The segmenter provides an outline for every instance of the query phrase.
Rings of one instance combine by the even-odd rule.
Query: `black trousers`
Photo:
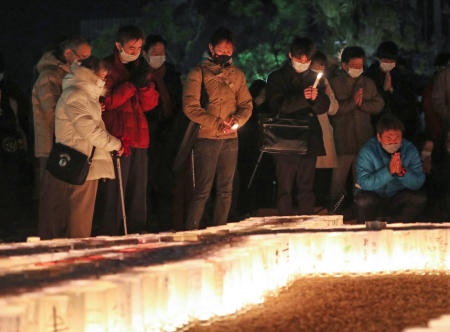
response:
[[[233,180],[236,167],[238,151],[238,141],[235,137],[234,139],[198,139],[194,145],[194,169],[195,179],[193,196],[189,204],[185,226],[188,229],[198,229],[202,218],[206,203],[210,194],[215,179],[216,185],[216,195],[212,225],[221,225],[226,223],[231,205],[233,186]]]
[[[415,218],[418,217],[425,207],[427,197],[425,193],[421,191],[404,190],[391,197],[381,197],[376,192],[360,190],[356,195],[354,199],[356,210],[357,222],[362,223],[380,218],[387,219],[390,221],[416,221]]]
[[[314,184],[316,157],[315,155],[275,155],[277,184],[278,182],[277,205],[280,215],[307,214],[312,214],[315,201],[315,197],[313,189]],[[296,185],[296,197],[297,209],[293,209],[292,195],[294,184]]]
[[[140,232],[146,228],[147,212],[146,202],[147,192],[148,164],[148,158],[147,149],[137,148],[132,148],[128,157],[124,156],[120,157],[121,170],[125,201],[125,208],[127,220],[128,233]],[[119,183],[117,174],[116,161],[114,166],[116,178],[112,180],[99,181],[95,210],[95,220],[100,223],[99,234],[104,235],[122,235],[123,223]]]

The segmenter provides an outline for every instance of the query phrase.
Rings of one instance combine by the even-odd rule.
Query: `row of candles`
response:
[[[440,228],[396,230],[390,229],[375,232],[362,230],[357,227],[348,227],[338,232],[292,232],[237,236],[216,250],[199,257],[143,267],[134,267],[117,274],[104,274],[94,278],[66,281],[52,286],[0,297],[0,332],[9,331],[57,332],[62,331],[110,332],[135,331],[173,331],[197,320],[206,320],[233,313],[244,308],[249,304],[262,302],[268,293],[278,290],[300,275],[311,274],[349,274],[407,271],[450,271],[450,224],[442,224]],[[231,224],[215,231],[223,231],[226,227],[230,233],[237,233],[245,228],[236,224]],[[202,231],[175,235],[174,240],[194,238]],[[143,241],[132,248],[138,249],[149,245]],[[258,221],[260,226],[269,226]]]

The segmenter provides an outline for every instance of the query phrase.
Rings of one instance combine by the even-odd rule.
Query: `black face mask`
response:
[[[231,58],[231,56],[227,55],[217,55],[217,54],[213,57],[213,61],[215,64],[222,65],[222,66],[228,62]]]

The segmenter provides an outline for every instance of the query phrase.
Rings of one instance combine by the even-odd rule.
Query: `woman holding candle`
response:
[[[219,28],[213,33],[209,45],[209,57],[199,65],[193,68],[187,77],[183,95],[183,111],[191,121],[200,125],[197,137],[193,147],[194,191],[187,213],[186,228],[191,229],[199,228],[205,206],[214,182],[216,183],[216,198],[212,225],[220,225],[226,223],[230,209],[232,194],[233,180],[236,167],[238,151],[238,137],[237,130],[245,124],[250,117],[252,110],[252,98],[247,87],[244,73],[232,63],[232,57],[235,47],[235,42],[232,32],[225,28]],[[207,102],[201,103],[206,98]]]

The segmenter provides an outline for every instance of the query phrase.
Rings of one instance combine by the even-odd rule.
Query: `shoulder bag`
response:
[[[89,157],[86,155],[66,145],[59,143],[54,143],[51,152],[47,161],[47,169],[53,176],[62,181],[75,185],[82,185],[86,180],[95,150],[95,146],[93,147]]]

